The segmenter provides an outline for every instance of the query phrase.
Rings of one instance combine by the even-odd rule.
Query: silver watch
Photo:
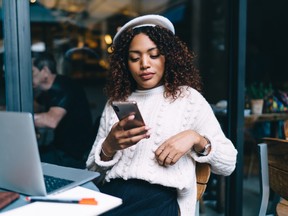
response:
[[[201,152],[197,152],[199,155],[206,156],[209,154],[209,148],[211,147],[211,143],[207,143],[204,148]]]
[[[202,156],[207,156],[209,153],[209,149],[211,146],[210,140],[204,136],[204,139],[206,139],[207,143],[204,148],[201,152],[195,150],[195,149],[194,147],[194,151],[198,154]]]

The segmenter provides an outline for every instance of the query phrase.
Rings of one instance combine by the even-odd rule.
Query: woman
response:
[[[103,184],[98,185],[100,191],[119,197],[123,199],[123,204],[106,215],[179,215],[183,216],[195,214],[196,193],[195,161],[209,163],[214,173],[227,176],[231,174],[235,168],[237,152],[230,140],[226,138],[209,104],[199,92],[201,88],[200,76],[193,64],[194,57],[187,47],[174,33],[174,28],[171,22],[164,17],[157,15],[146,15],[134,19],[125,24],[115,36],[113,40],[113,52],[110,57],[110,80],[106,87],[108,100],[102,115],[99,131],[87,161],[88,169],[98,171],[104,176]],[[147,125],[124,131],[123,127],[134,118],[133,114],[119,122],[111,106],[112,101],[136,101],[146,124]]]

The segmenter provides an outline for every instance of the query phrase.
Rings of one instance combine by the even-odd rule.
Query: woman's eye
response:
[[[161,54],[158,54],[154,55],[149,56],[153,59],[155,59],[159,57],[160,55]]]
[[[128,59],[132,62],[134,62],[138,61],[139,58],[135,58],[131,57]]]

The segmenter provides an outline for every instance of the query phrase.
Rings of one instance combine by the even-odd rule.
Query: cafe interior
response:
[[[249,216],[258,215],[262,193],[260,188],[261,180],[258,152],[258,143],[262,142],[264,137],[288,139],[288,53],[288,33],[286,29],[288,25],[288,1],[284,0],[269,1],[265,0],[172,0],[58,0],[1,0],[0,4],[1,8],[0,37],[0,110],[21,111],[33,112],[31,84],[31,58],[30,49],[35,52],[49,51],[56,57],[58,73],[69,76],[83,85],[87,94],[94,121],[100,117],[106,101],[103,91],[109,67],[108,59],[113,37],[121,26],[129,20],[140,15],[149,14],[160,14],[171,20],[175,27],[176,33],[197,54],[197,65],[203,78],[204,88],[203,94],[212,107],[226,135],[231,139],[238,151],[237,166],[231,177],[224,177],[211,174],[206,190],[200,202],[200,215],[242,215]],[[260,108],[254,107],[254,100],[261,101]],[[272,207],[275,199],[269,198]],[[270,212],[274,211],[271,206]]]

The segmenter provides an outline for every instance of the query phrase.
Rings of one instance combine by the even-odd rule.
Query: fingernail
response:
[[[145,130],[147,130],[147,131],[152,129],[148,126],[145,126]]]
[[[130,120],[133,120],[135,117],[135,115],[131,115],[127,118]]]

